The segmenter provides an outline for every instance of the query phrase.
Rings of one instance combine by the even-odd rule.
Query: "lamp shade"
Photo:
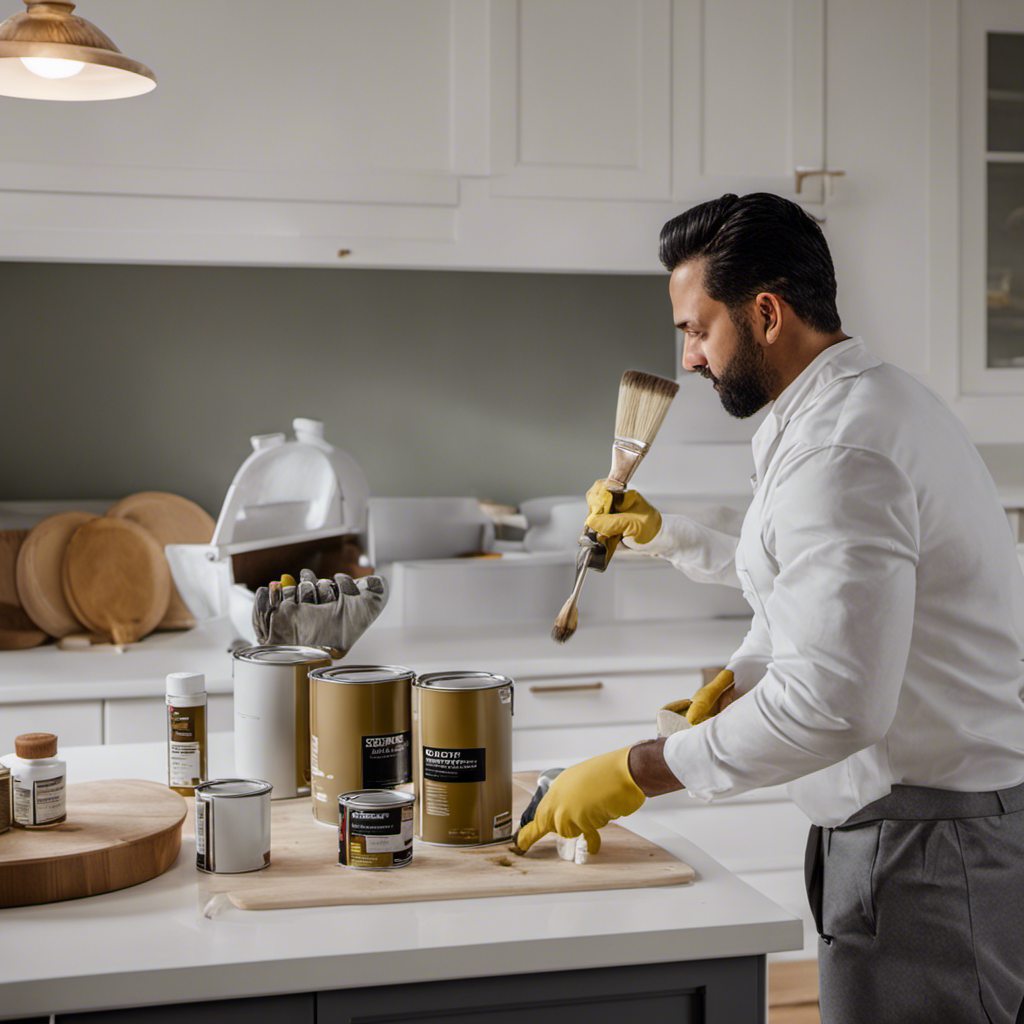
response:
[[[90,22],[73,14],[75,3],[40,0],[24,0],[28,10],[11,16],[0,24],[0,95],[23,98],[70,101],[114,99],[140,95],[156,87],[156,77],[149,68],[121,53],[111,39]]]

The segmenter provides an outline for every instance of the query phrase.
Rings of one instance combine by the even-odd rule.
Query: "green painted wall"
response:
[[[216,516],[231,478],[248,453],[251,434],[289,430],[293,416],[324,419],[327,437],[363,466],[373,495],[469,495],[511,503],[546,494],[580,493],[607,469],[619,377],[626,367],[674,376],[673,334],[666,277],[468,272],[4,263],[0,268],[5,364],[0,387],[8,435],[0,499],[115,498],[149,488],[191,496]]]

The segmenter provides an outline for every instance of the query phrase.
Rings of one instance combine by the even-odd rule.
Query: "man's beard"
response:
[[[741,315],[734,320],[738,333],[738,342],[735,354],[723,371],[720,377],[715,377],[707,366],[701,370],[701,374],[715,383],[724,409],[733,417],[743,419],[755,414],[771,401],[780,381],[780,376],[777,370],[769,364],[762,347],[756,342],[750,321]]]

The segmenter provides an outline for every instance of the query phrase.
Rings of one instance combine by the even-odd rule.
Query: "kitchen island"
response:
[[[187,1019],[195,1024],[233,1020],[291,1022],[375,1021],[544,1022],[582,1013],[594,1024],[640,1011],[654,1019],[739,1023],[765,1020],[765,954],[802,946],[802,922],[735,877],[678,832],[680,793],[650,801],[621,824],[669,850],[696,870],[694,883],[675,887],[378,905],[247,912],[228,906],[208,911],[195,867],[194,836],[184,833],[179,858],[165,875],[132,889],[56,904],[0,910],[0,1019],[136,1022]],[[69,782],[130,777],[165,781],[165,746],[160,742],[65,749]],[[231,733],[211,736],[210,776],[232,774]]]

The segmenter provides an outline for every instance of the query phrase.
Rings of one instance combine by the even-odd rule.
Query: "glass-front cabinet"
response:
[[[961,267],[961,383],[964,394],[1024,394],[1024,4],[992,0],[962,4],[961,196],[963,261]]]

